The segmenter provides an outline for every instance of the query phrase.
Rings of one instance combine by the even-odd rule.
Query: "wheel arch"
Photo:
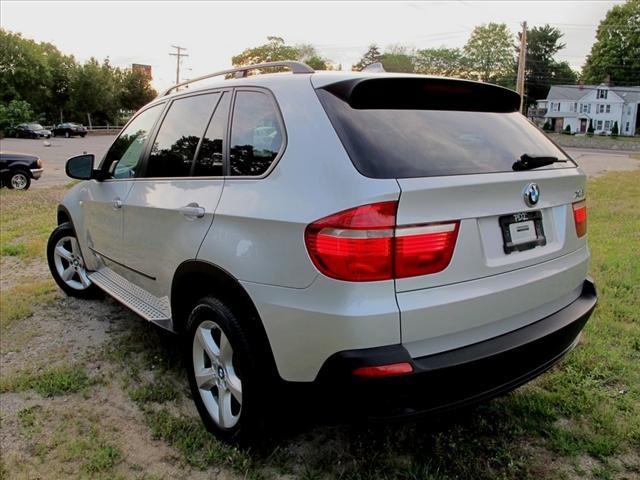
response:
[[[71,215],[67,209],[67,208],[62,205],[59,205],[57,209],[57,225],[61,225],[63,223],[68,222],[72,224],[73,227],[73,222],[71,216]]]
[[[9,174],[11,175],[17,172],[21,172],[25,174],[30,178],[32,178],[31,172],[28,164],[24,163],[15,163],[9,167]]]
[[[242,325],[246,329],[252,348],[256,348],[262,359],[268,367],[270,372],[277,375],[277,370],[271,346],[262,321],[253,301],[248,293],[235,277],[225,270],[214,264],[200,260],[188,260],[179,265],[173,277],[170,300],[173,324],[173,329],[178,333],[183,333],[192,307],[201,298],[210,294],[227,304],[239,318]]]

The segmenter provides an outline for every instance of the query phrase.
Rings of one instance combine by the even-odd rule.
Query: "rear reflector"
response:
[[[452,257],[458,234],[459,221],[406,226],[396,226],[397,202],[382,202],[357,207],[323,218],[309,225],[305,232],[305,242],[314,265],[324,274],[333,278],[350,281],[370,281],[417,276],[439,272],[448,266]]]
[[[413,369],[410,363],[406,362],[398,363],[385,365],[375,366],[360,367],[353,370],[353,375],[360,377],[376,378],[394,376],[411,373]]]
[[[587,232],[587,210],[586,201],[582,200],[573,204],[573,212],[576,231],[577,236],[580,237],[584,236]]]

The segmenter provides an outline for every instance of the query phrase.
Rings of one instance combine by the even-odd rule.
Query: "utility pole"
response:
[[[188,57],[189,55],[181,52],[186,51],[186,48],[174,45],[170,46],[175,49],[176,49],[176,53],[169,53],[170,56],[175,56],[176,58],[176,84],[180,83],[180,68],[181,58],[184,57]]]
[[[520,94],[520,110],[523,114],[527,114],[524,110],[525,106],[524,104],[525,90],[525,79],[526,57],[527,33],[527,21],[522,21],[522,31],[520,41],[520,47],[516,88],[518,93]]]

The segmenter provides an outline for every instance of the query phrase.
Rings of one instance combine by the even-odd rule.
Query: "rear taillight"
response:
[[[352,208],[324,218],[309,225],[305,233],[305,242],[314,265],[324,274],[333,278],[350,281],[370,281],[409,277],[439,272],[448,266],[452,256],[457,237],[459,221],[452,222],[405,226],[396,226],[397,202],[384,202]]]
[[[400,227],[396,229],[395,235],[396,239],[395,252],[395,278],[402,278],[434,273],[444,270],[450,263],[457,238],[459,222],[452,222],[431,224],[413,227]]]
[[[573,204],[573,213],[576,231],[577,236],[580,237],[584,236],[587,232],[587,210],[586,201],[582,200]]]

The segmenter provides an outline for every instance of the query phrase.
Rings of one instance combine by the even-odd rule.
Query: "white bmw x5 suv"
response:
[[[182,336],[190,386],[203,421],[214,434],[230,442],[250,437],[263,422],[274,387],[311,386],[372,415],[395,416],[438,411],[472,403],[512,390],[546,370],[573,348],[596,303],[595,285],[587,276],[589,254],[586,237],[585,175],[574,162],[520,113],[518,94],[498,86],[454,79],[367,72],[318,73],[298,62],[280,62],[219,72],[190,82],[207,80],[199,89],[176,85],[143,108],[129,122],[96,167],[93,155],[75,156],[66,163],[69,177],[85,180],[70,190],[58,208],[58,225],[48,241],[48,260],[54,280],[70,296],[91,297],[101,289],[147,320]],[[292,73],[249,75],[250,70],[287,67]]]

